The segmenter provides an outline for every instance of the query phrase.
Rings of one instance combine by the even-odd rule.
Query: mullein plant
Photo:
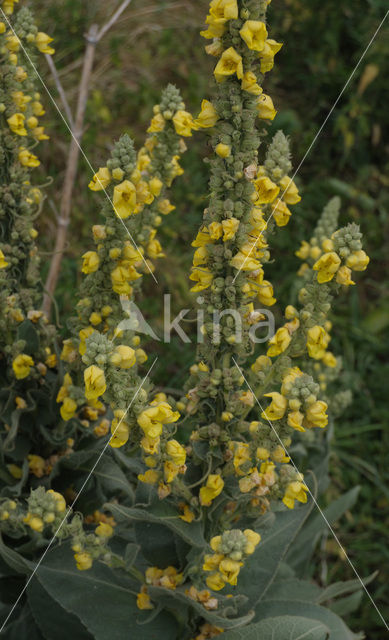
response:
[[[39,269],[39,259],[36,241],[38,233],[33,223],[41,212],[44,196],[35,171],[40,164],[36,149],[40,142],[48,139],[40,120],[45,113],[37,87],[35,73],[31,68],[24,52],[34,60],[41,54],[52,54],[51,38],[38,30],[28,9],[22,8],[13,13],[14,3],[3,1],[0,6],[4,13],[0,22],[0,114],[1,160],[0,183],[1,194],[0,221],[0,376],[1,381],[0,410],[1,451],[2,459],[1,482],[11,487],[11,492],[19,493],[30,477],[33,484],[49,474],[58,450],[68,448],[66,432],[53,432],[49,427],[59,419],[52,401],[58,379],[57,358],[55,350],[56,332],[40,309],[42,294]]]
[[[144,146],[136,153],[131,139],[126,134],[116,143],[106,167],[101,167],[88,186],[93,191],[104,191],[106,196],[102,211],[104,224],[95,225],[92,230],[96,249],[84,254],[81,268],[85,276],[80,288],[80,299],[77,305],[78,316],[73,323],[75,337],[65,340],[60,358],[67,364],[67,370],[57,397],[62,417],[67,421],[77,414],[86,429],[92,423],[94,436],[98,438],[105,436],[111,427],[112,434],[111,447],[123,446],[129,438],[134,419],[130,416],[124,419],[126,409],[129,402],[128,388],[132,388],[135,393],[141,381],[137,368],[146,362],[148,356],[140,346],[140,337],[135,333],[139,323],[130,305],[140,291],[143,275],[154,272],[153,261],[164,256],[157,232],[164,216],[175,209],[168,198],[168,190],[175,178],[183,173],[179,160],[186,147],[182,136],[192,135],[193,118],[187,111],[178,90],[170,84],[162,94],[160,105],[156,105]],[[107,409],[100,399],[103,395],[114,415],[113,421],[101,417]],[[142,389],[136,401],[143,406],[147,398],[146,389]],[[80,369],[83,375],[83,382],[77,385]],[[166,406],[168,420],[170,408]]]
[[[300,271],[299,305],[285,307],[285,322],[268,342],[264,353],[258,354],[253,334],[264,308],[276,304],[272,285],[264,276],[270,257],[269,240],[278,227],[285,227],[300,196],[292,179],[288,139],[279,131],[263,153],[264,126],[277,114],[271,98],[263,92],[262,83],[281,44],[268,37],[265,0],[212,0],[206,22],[207,53],[215,57],[216,88],[213,100],[204,99],[199,116],[193,121],[172,89],[170,103],[157,107],[150,129],[151,141],[137,157],[127,136],[118,142],[109,161],[92,180],[91,189],[105,188],[112,202],[104,205],[105,224],[93,229],[97,248],[83,256],[84,281],[78,311],[79,341],[65,344],[62,359],[75,361],[80,351],[85,386],[82,397],[75,394],[70,373],[58,399],[73,412],[87,403],[90,410],[103,411],[103,401],[113,412],[109,445],[120,455],[123,471],[114,502],[104,505],[105,517],[92,532],[77,514],[57,532],[60,538],[72,537],[71,546],[61,545],[48,554],[31,587],[29,604],[39,627],[43,613],[33,591],[37,586],[56,601],[59,624],[65,624],[69,613],[97,639],[110,633],[113,610],[117,637],[126,637],[129,625],[136,626],[136,637],[199,640],[215,637],[236,640],[246,632],[250,638],[278,637],[356,638],[333,612],[321,606],[330,596],[310,583],[299,581],[285,561],[286,553],[312,508],[308,485],[287,454],[296,431],[299,438],[328,424],[328,404],[324,398],[328,370],[339,367],[329,348],[330,336],[329,314],[333,296],[352,283],[353,271],[362,271],[368,263],[356,225],[336,230],[336,204],[326,209],[312,239],[298,251],[305,264]],[[191,368],[185,394],[177,401],[153,390],[151,382],[142,380],[137,366],[145,359],[135,330],[127,325],[123,306],[136,292],[137,284],[160,249],[149,251],[159,211],[172,175],[161,175],[158,136],[190,136],[193,129],[211,129],[210,194],[202,223],[193,245],[195,249],[191,277],[202,320],[196,363]],[[39,536],[62,513],[62,498],[38,488],[31,496],[26,511],[13,502],[3,505],[5,525],[16,528],[21,518]],[[172,150],[168,164],[177,173],[177,152]],[[156,176],[162,185],[155,194],[150,185]],[[52,580],[52,569],[61,572],[61,580]],[[123,222],[137,244],[128,242]],[[356,589],[348,583],[338,594]]]

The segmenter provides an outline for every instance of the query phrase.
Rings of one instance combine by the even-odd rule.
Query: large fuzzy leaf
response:
[[[315,621],[319,621],[329,629],[329,640],[355,640],[364,636],[353,634],[338,616],[328,609],[312,603],[295,600],[275,600],[265,599],[257,605],[256,610],[255,620],[261,622],[268,618],[273,618],[280,615],[295,616],[299,616],[310,619]]]
[[[164,501],[160,501],[149,506],[147,510],[138,507],[130,508],[121,505],[108,503],[107,507],[118,521],[129,520],[133,522],[146,522],[159,525],[162,525],[181,538],[190,545],[195,547],[202,548],[205,546],[201,522],[197,522],[187,523],[180,519],[179,515],[174,506]],[[158,539],[154,542],[158,545]]]
[[[307,618],[294,616],[281,616],[274,618],[270,618],[244,628],[230,631],[219,636],[220,640],[325,640],[328,636],[329,629],[319,621]]]
[[[72,553],[66,544],[50,551],[35,575],[46,591],[67,611],[77,616],[96,640],[122,640],[131,634],[138,640],[158,640],[162,637],[178,640],[178,630],[176,621],[169,613],[163,612],[157,615],[148,623],[144,624],[150,612],[141,612],[136,605],[136,595],[140,585],[125,575],[114,572],[102,563],[96,562],[89,571],[77,571]]]
[[[34,577],[29,584],[27,590],[28,601],[35,621],[42,633],[45,640],[68,640],[73,637],[79,640],[93,640],[93,636],[89,633],[78,618],[73,614],[68,612],[52,599],[36,578]]]
[[[273,581],[279,568],[281,562],[294,538],[297,534],[312,509],[312,500],[306,506],[276,513],[273,527],[264,530],[258,529],[261,534],[262,538],[254,554],[248,559],[239,575],[239,592],[249,597],[247,606],[254,607],[264,597],[267,590]]]

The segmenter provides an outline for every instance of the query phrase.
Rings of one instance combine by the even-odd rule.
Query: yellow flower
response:
[[[133,289],[129,282],[129,269],[123,266],[117,266],[111,273],[111,279],[113,290],[120,295],[124,294],[131,295]]]
[[[27,95],[26,95],[21,91],[16,91],[11,94],[12,96],[13,102],[15,103],[16,107],[22,111],[25,111],[26,109],[27,104],[31,101],[31,96]],[[29,121],[33,120],[30,118],[27,122],[27,126],[31,127],[30,126]],[[36,124],[35,126],[37,126],[38,122],[35,118]]]
[[[336,282],[339,284],[347,286],[352,285],[356,284],[355,283],[351,278],[351,276],[352,272],[350,268],[346,266],[341,266],[337,272],[336,277]]]
[[[40,162],[38,158],[33,154],[23,147],[21,147],[19,151],[18,156],[19,161],[22,165],[23,166],[32,168],[36,167],[40,165]]]
[[[260,264],[257,259],[254,258],[253,255],[255,248],[250,255],[249,250],[246,254],[242,251],[238,251],[233,257],[230,262],[231,266],[239,270],[246,271],[251,271],[256,270],[260,268]]]
[[[222,478],[219,474],[210,474],[207,479],[207,482],[205,486],[201,487],[199,494],[200,502],[202,506],[210,506],[211,502],[222,492],[224,486],[224,482]]]
[[[26,513],[28,514],[22,520],[33,530],[38,532],[42,532],[44,527],[44,523],[42,519],[41,518],[30,513]]]
[[[302,243],[300,247],[295,253],[296,256],[303,260],[307,259],[310,253],[310,244],[306,241],[302,241]]]
[[[347,258],[346,262],[346,266],[350,268],[355,271],[364,271],[369,263],[370,259],[368,255],[363,250],[359,250],[351,253],[351,255]]]
[[[86,274],[92,273],[97,271],[99,266],[100,262],[98,254],[94,251],[89,251],[84,253],[82,257],[83,259],[83,263],[81,271]]]
[[[7,119],[7,122],[12,132],[18,135],[23,136],[27,136],[27,131],[24,125],[25,120],[25,116],[20,113],[16,113]]]
[[[219,117],[213,105],[210,101],[203,99],[201,105],[201,110],[198,116],[194,121],[197,127],[204,128],[208,128],[213,127],[216,123],[218,121]]]
[[[24,354],[19,354],[13,361],[12,365],[15,376],[18,379],[23,379],[27,377],[30,373],[31,367],[35,364],[31,356]]]
[[[179,518],[186,522],[190,523],[195,519],[195,515],[190,509],[188,506],[189,505],[184,505],[183,510],[183,514],[179,516]]]
[[[238,475],[243,475],[251,471],[252,469],[244,471],[239,468],[246,463],[251,463],[251,457],[248,443],[230,443],[235,445],[233,450],[234,454],[233,463],[235,471]]]
[[[80,329],[79,335],[80,339],[79,350],[80,355],[84,355],[86,351],[86,340],[95,330],[94,328],[89,326],[81,330]]]
[[[206,579],[206,583],[209,588],[215,591],[218,591],[222,589],[225,585],[225,580],[224,582],[222,575],[218,572],[217,572],[210,574]]]
[[[262,88],[258,84],[256,75],[251,71],[246,71],[242,79],[241,88],[249,93],[259,96],[262,92]]]
[[[209,226],[208,225],[209,235],[212,240],[216,240],[220,239],[223,233],[223,228],[221,223],[219,222],[212,222]]]
[[[154,608],[154,606],[151,601],[149,595],[145,592],[141,592],[137,594],[137,607],[141,610],[149,610]]]
[[[247,529],[243,532],[247,540],[247,544],[244,551],[246,554],[250,555],[254,552],[256,547],[259,543],[261,539],[260,535],[254,531],[249,529]]]
[[[111,357],[111,363],[123,369],[129,369],[135,364],[136,360],[135,351],[131,347],[124,345],[120,345],[115,348],[114,352]]]
[[[195,252],[193,256],[193,266],[198,266],[206,263],[208,259],[208,254],[207,250],[205,246],[201,247],[199,247]]]
[[[247,20],[242,27],[239,32],[241,37],[245,42],[249,49],[259,52],[263,50],[268,33],[265,25],[263,22],[254,20]]]
[[[104,394],[106,390],[106,383],[105,378],[104,371],[95,365],[90,365],[84,372],[85,392],[85,396],[88,400],[92,400],[96,399]]]
[[[6,261],[5,256],[2,250],[0,248],[0,269],[5,268],[10,264]]]
[[[289,221],[290,215],[291,217],[291,212],[287,206],[283,201],[279,199],[272,207],[272,215],[276,222],[277,226],[282,227],[287,225]]]
[[[134,213],[136,205],[136,189],[134,184],[128,180],[126,180],[114,187],[113,200],[114,209],[119,218],[124,219]]]
[[[258,298],[261,303],[267,306],[271,306],[276,303],[276,299],[273,295],[273,287],[269,281],[263,280],[263,281],[259,288],[258,293]]]
[[[77,409],[77,404],[75,400],[69,397],[65,397],[63,401],[63,403],[60,409],[60,413],[63,420],[67,421],[73,417]]]
[[[179,412],[174,412],[167,402],[161,402],[144,410],[137,416],[137,422],[145,434],[149,438],[156,438],[161,435],[164,424],[169,424],[178,420],[180,416]]]
[[[40,140],[38,141],[46,140],[50,139],[50,137],[44,133],[44,127],[37,127],[32,130],[32,133],[35,139]]]
[[[333,368],[336,367],[337,363],[336,357],[330,352],[326,351],[322,359],[322,361],[325,366]]]
[[[149,182],[149,187],[152,194],[156,197],[160,195],[163,185],[162,181],[157,177],[153,177]]]
[[[224,581],[228,583],[234,587],[237,583],[237,578],[243,563],[233,560],[229,558],[224,558],[220,563],[219,570]]]
[[[269,347],[267,351],[267,356],[274,357],[280,354],[286,350],[289,345],[291,341],[291,335],[286,327],[281,327],[273,336],[269,341]]]
[[[128,440],[130,433],[130,429],[128,424],[123,420],[125,413],[121,410],[115,410],[114,414],[115,417],[111,424],[111,430],[112,436],[109,442],[110,446],[114,448],[118,448],[124,445]]]
[[[341,260],[337,253],[333,252],[329,252],[322,255],[313,266],[313,270],[318,271],[317,278],[319,283],[325,283],[331,281],[339,268],[341,263]]]
[[[211,285],[213,278],[213,274],[209,269],[205,268],[201,268],[195,267],[189,277],[194,281],[198,283],[193,286],[190,290],[194,292],[200,291],[206,289]]]
[[[164,215],[168,214],[176,208],[174,205],[172,205],[168,199],[163,199],[165,200],[161,200],[158,204],[158,211]]]
[[[238,18],[238,5],[237,0],[211,0],[210,5],[210,16],[213,20],[217,20],[221,22],[226,22],[227,20],[236,19]]]
[[[267,368],[271,365],[271,360],[268,356],[260,355],[251,366],[252,371],[255,373],[262,371]]]
[[[231,154],[231,147],[226,144],[220,143],[216,145],[215,150],[216,154],[220,157],[224,158],[228,158]]]
[[[35,101],[31,103],[31,105],[33,112],[34,115],[40,117],[38,116],[42,116],[45,114],[45,110],[44,110],[42,105],[39,101]]]
[[[169,484],[170,483],[174,480],[180,471],[180,467],[174,464],[173,462],[169,461],[165,461],[164,464],[164,476],[165,482]]]
[[[328,406],[325,402],[321,401],[316,401],[310,405],[306,412],[306,422],[303,424],[308,428],[316,427],[323,428],[328,424],[328,416],[326,413]]]
[[[277,112],[275,108],[271,97],[263,93],[259,98],[257,104],[257,108],[258,116],[262,119],[269,120],[273,120]]]
[[[49,37],[46,33],[42,32],[38,32],[35,38],[35,40],[37,47],[41,53],[47,54],[51,55],[55,53],[55,49],[49,46],[49,43],[53,41],[53,38]]]
[[[154,259],[158,258],[166,256],[163,252],[162,247],[158,239],[152,237],[147,246],[147,252],[150,257]]]
[[[167,454],[173,461],[179,467],[184,465],[186,460],[186,451],[184,447],[176,440],[172,439],[167,442],[166,449]]]
[[[283,502],[288,508],[293,509],[294,507],[295,500],[298,500],[299,502],[306,503],[307,501],[307,497],[306,492],[308,491],[308,487],[300,481],[296,481],[288,484],[285,494],[283,498]]]
[[[18,0],[3,0],[2,5],[3,11],[4,9],[5,14],[9,15],[13,13],[14,9],[14,4],[18,3],[20,1]]]
[[[203,227],[203,228],[199,230],[195,239],[191,244],[191,246],[196,247],[200,247],[212,243],[212,241],[210,237],[209,231],[207,227]]]
[[[45,472],[46,464],[45,460],[40,456],[32,454],[27,455],[29,469],[35,476],[39,478],[43,476]]]
[[[237,231],[239,227],[239,220],[234,217],[222,221],[223,233],[223,241],[225,242],[234,238]]]
[[[192,135],[192,130],[197,128],[192,116],[189,112],[182,110],[178,110],[172,118],[175,129],[177,134],[187,137]]]
[[[281,189],[266,176],[261,176],[254,180],[253,182],[256,192],[256,204],[264,204],[273,202],[277,196],[280,190]]]
[[[285,203],[292,205],[297,203],[302,199],[299,195],[297,186],[295,184],[288,176],[284,176],[279,183],[282,193],[282,198]]]
[[[93,191],[98,191],[106,189],[109,185],[111,181],[111,173],[107,167],[101,167],[98,171],[93,177],[88,186],[89,189]]]
[[[228,76],[236,74],[238,79],[242,79],[243,75],[243,67],[242,60],[241,56],[237,53],[233,47],[231,47],[224,51],[216,66],[214,70],[214,74],[217,82],[222,82]]]
[[[307,343],[306,343],[309,355],[311,357],[318,360],[322,359],[324,355],[330,340],[330,336],[324,328],[318,325],[315,326],[309,329],[307,333]]]
[[[156,471],[152,469],[148,469],[144,474],[140,474],[138,475],[138,479],[142,482],[146,484],[155,484],[158,482],[160,474]]]
[[[272,401],[265,411],[262,412],[261,417],[268,420],[277,420],[281,419],[284,415],[287,408],[288,400],[278,392],[271,392],[263,395],[266,397],[271,397]]]
[[[272,39],[268,39],[265,43],[260,56],[261,64],[260,69],[261,73],[265,73],[269,71],[273,68],[274,64],[274,57],[277,52],[282,48],[283,44],[279,43]]]
[[[165,120],[161,113],[158,113],[152,118],[151,123],[147,130],[148,133],[152,133],[159,132],[163,130],[165,126]]]
[[[215,553],[217,554],[206,554],[204,557],[204,561],[202,567],[203,571],[215,571],[218,567],[221,561],[224,557],[224,555],[219,553]]]
[[[83,552],[79,553],[74,553],[74,557],[76,561],[76,565],[77,569],[81,571],[90,569],[93,563],[92,557],[89,553]]]
[[[112,536],[113,534],[113,528],[110,524],[102,522],[100,522],[100,524],[96,527],[95,532],[96,536],[103,537],[107,538]]]
[[[298,431],[303,432],[305,431],[304,427],[302,426],[304,417],[304,414],[297,410],[288,413],[288,419],[287,421],[288,425]]]

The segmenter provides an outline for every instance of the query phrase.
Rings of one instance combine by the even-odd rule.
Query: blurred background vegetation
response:
[[[357,504],[337,528],[338,535],[361,577],[380,569],[380,574],[369,588],[380,610],[388,611],[389,597],[384,566],[388,564],[387,532],[389,523],[386,454],[388,450],[389,309],[388,288],[389,185],[388,106],[387,74],[389,46],[389,26],[387,22],[378,34],[296,177],[304,199],[295,209],[290,224],[273,237],[275,265],[268,270],[279,301],[276,313],[290,300],[289,292],[299,261],[293,254],[302,239],[309,239],[319,213],[330,196],[337,194],[342,197],[342,224],[352,220],[360,224],[371,263],[354,288],[338,301],[334,314],[334,351],[344,355],[345,372],[341,383],[352,388],[355,400],[336,426],[331,464],[333,480],[328,499],[358,484],[362,487]],[[93,167],[104,166],[114,138],[127,131],[141,147],[154,103],[158,102],[161,89],[170,81],[179,87],[190,111],[197,114],[202,98],[212,98],[211,77],[213,62],[205,53],[199,33],[208,5],[207,0],[133,0],[117,23],[98,45],[88,104],[85,129],[82,146]],[[292,139],[294,166],[298,165],[386,12],[386,0],[273,0],[269,12],[270,36],[285,43],[264,88],[272,97],[279,112],[270,129],[270,135],[281,127]],[[182,163],[186,173],[174,186],[173,200],[178,209],[168,217],[161,232],[166,259],[157,266],[158,288],[149,278],[141,308],[157,330],[164,292],[174,291],[173,311],[190,305],[187,278],[192,256],[191,242],[201,219],[207,185],[207,168],[202,159],[208,153],[206,135],[199,133],[190,140]],[[55,37],[55,61],[70,103],[74,107],[85,45],[84,35],[91,23],[103,24],[120,3],[112,0],[35,0],[34,7],[40,28]],[[90,248],[90,226],[98,221],[101,197],[86,190],[91,176],[87,164],[81,159],[72,209],[72,220],[66,254],[57,291],[57,300],[62,326],[73,312],[81,253]],[[47,109],[46,126],[52,139],[39,151],[44,169],[53,179],[40,227],[44,276],[56,233],[55,217],[60,199],[69,134],[47,95],[41,92]],[[156,383],[180,387],[183,369],[193,362],[194,345],[173,340],[171,345],[150,345],[151,352],[160,354]],[[329,536],[326,546],[318,551],[318,564],[325,559],[331,581],[355,577],[336,542]],[[353,629],[365,631],[368,640],[382,640],[382,625],[366,596],[357,612],[348,622]],[[52,77],[43,62],[40,72],[60,106]]]

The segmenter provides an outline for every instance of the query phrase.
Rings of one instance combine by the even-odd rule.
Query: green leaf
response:
[[[0,534],[0,554],[3,559],[9,567],[10,567],[17,573],[29,575],[33,570],[35,566],[34,563],[28,561],[24,558],[18,553],[5,545]]]
[[[254,615],[253,610],[242,616],[238,615],[239,606],[245,599],[240,596],[229,598],[225,596],[222,600],[219,595],[219,606],[217,612],[211,611],[207,611],[202,604],[195,601],[187,596],[184,588],[179,588],[175,590],[169,590],[159,587],[155,587],[149,586],[148,592],[153,600],[162,604],[164,608],[175,609],[182,611],[184,606],[194,610],[203,618],[213,625],[218,626],[224,629],[230,629],[245,626],[251,621]]]
[[[17,619],[10,618],[9,622],[1,634],[2,640],[20,640],[26,638],[29,640],[42,640],[42,634],[35,622],[30,608],[26,605],[21,611],[17,609],[12,615]]]
[[[312,509],[313,501],[309,501],[306,506],[276,513],[274,523],[272,527],[263,531],[259,528],[257,529],[261,536],[261,540],[255,552],[248,560],[239,575],[239,592],[248,596],[248,606],[254,607],[264,596],[267,590],[274,579],[281,562],[294,538]]]
[[[320,595],[316,601],[319,604],[345,594],[350,594],[363,588],[359,579],[355,579],[353,580],[336,582],[330,585],[321,591]],[[362,580],[363,585],[367,585],[372,582],[379,572],[377,571],[372,574],[366,578]]]
[[[95,562],[90,570],[84,571],[77,570],[72,552],[67,545],[61,545],[48,553],[35,575],[43,587],[63,608],[77,616],[96,640],[122,640],[131,634],[138,640],[158,640],[162,637],[178,640],[177,623],[168,612],[159,613],[149,624],[141,624],[150,612],[142,612],[136,606],[136,596],[140,585],[125,575],[111,569],[100,562]]]
[[[288,552],[287,563],[296,570],[299,575],[303,575],[307,568],[317,542],[320,535],[328,529],[327,521],[331,526],[356,502],[360,488],[358,485],[335,500],[324,509],[322,511],[325,517],[317,510],[314,511],[298,537]]]
[[[272,583],[267,592],[266,598],[271,599],[292,600],[296,599],[314,603],[319,601],[323,590],[313,582],[302,580],[295,578],[287,579],[279,577]]]
[[[361,636],[352,633],[340,618],[331,611],[318,605],[302,601],[292,600],[276,600],[264,599],[257,605],[255,620],[259,621],[263,621],[264,619],[276,617],[280,614],[290,616],[299,616],[317,621],[319,621],[328,628],[330,632],[329,636],[330,640],[355,640]]]
[[[117,492],[118,491],[123,491],[128,497],[134,498],[134,493],[132,488],[125,475],[118,465],[114,461],[108,457],[103,457],[98,464],[93,472],[93,476],[98,479],[99,479],[105,491],[109,495]],[[90,465],[85,464],[80,466],[77,470],[87,473],[93,468],[92,462]]]
[[[77,638],[77,640],[93,640],[93,636],[89,633],[76,616],[66,611],[57,602],[51,598],[36,578],[34,577],[28,586],[27,591],[28,600],[33,616],[43,635],[46,640],[67,640],[71,637]]]
[[[203,548],[206,544],[203,535],[202,526],[201,522],[196,522],[188,523],[181,520],[177,511],[174,506],[165,501],[159,501],[158,503],[154,503],[148,507],[148,510],[136,507],[131,508],[109,502],[106,507],[118,521],[129,520],[133,522],[148,522],[153,524],[162,525],[180,537],[186,542],[194,547]]]
[[[38,333],[32,322],[30,320],[26,320],[18,326],[17,335],[17,340],[24,340],[26,343],[22,351],[28,355],[32,355],[38,351],[39,349],[40,342]]]
[[[244,628],[231,631],[224,633],[219,636],[220,640],[325,640],[328,636],[328,628],[319,621],[307,618],[294,616],[278,616],[280,617],[270,618]]]

